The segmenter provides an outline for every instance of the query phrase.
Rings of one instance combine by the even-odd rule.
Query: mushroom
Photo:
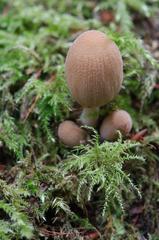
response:
[[[118,48],[115,43],[111,40],[103,33],[99,31],[94,30],[90,30],[83,33],[75,40],[73,44],[70,48],[67,55],[65,63],[66,77],[67,83],[73,97],[84,109],[81,115],[80,119],[82,124],[86,125],[95,126],[99,115],[99,107],[111,101],[118,93],[121,87],[122,82],[123,78],[123,64],[120,52]]]
[[[100,130],[100,134],[101,140],[111,140],[109,141],[115,140],[118,136],[118,129],[125,137],[131,131],[132,125],[132,120],[128,112],[127,112],[123,110],[117,110],[115,111],[114,111],[104,119],[101,125]]]
[[[68,120],[66,120],[59,125],[58,130],[58,136],[61,142],[69,147],[73,147],[81,144],[85,144],[88,138],[87,132],[83,129],[82,129],[76,124],[72,121]]]

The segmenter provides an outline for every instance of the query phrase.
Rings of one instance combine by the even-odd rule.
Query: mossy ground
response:
[[[159,202],[159,81],[158,73],[159,69],[159,36],[158,32],[159,24],[159,0],[116,0],[100,1],[30,0],[1,0],[0,7],[0,149],[0,239],[36,239],[97,239],[118,240],[125,239],[132,240],[144,239],[159,240],[159,220],[158,216]],[[64,72],[64,62],[67,51],[72,42],[79,33],[88,29],[98,29],[109,35],[120,48],[124,63],[124,81],[122,89],[118,97],[110,104],[101,108],[100,121],[110,111],[117,108],[122,108],[128,111],[133,119],[133,130],[127,141],[120,138],[114,143],[105,142],[100,144],[98,133],[92,129],[88,129],[92,134],[91,143],[71,150],[59,143],[57,136],[57,126],[65,119],[76,120],[81,110],[80,106],[72,100],[66,84]]]

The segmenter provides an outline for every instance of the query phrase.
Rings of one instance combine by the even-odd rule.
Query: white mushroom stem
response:
[[[80,117],[80,122],[84,125],[95,127],[96,126],[99,115],[99,107],[94,107],[96,108],[84,108]]]

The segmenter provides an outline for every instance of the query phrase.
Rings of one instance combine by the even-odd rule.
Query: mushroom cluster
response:
[[[89,30],[78,36],[68,51],[65,64],[66,80],[72,96],[83,108],[80,118],[80,124],[96,127],[98,122],[99,112],[99,108],[111,101],[115,98],[121,89],[123,78],[123,61],[119,50],[115,43],[102,32],[95,30]],[[122,134],[127,135],[133,125],[129,114],[121,110],[112,113],[105,118],[100,128],[101,139],[114,140],[117,135],[117,130],[120,130]],[[81,143],[86,143],[88,136],[84,130],[74,123],[70,121],[66,121],[60,124],[58,131],[59,139],[66,145],[72,147]]]

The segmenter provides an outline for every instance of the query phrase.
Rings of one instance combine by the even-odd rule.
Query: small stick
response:
[[[147,133],[147,129],[144,129],[140,131],[133,135],[132,135],[130,139],[133,140],[138,141],[143,140],[144,137]]]
[[[25,122],[28,118],[29,116],[32,112],[36,104],[40,97],[40,95],[37,95],[34,99],[32,104],[28,110],[25,117],[23,121]]]

